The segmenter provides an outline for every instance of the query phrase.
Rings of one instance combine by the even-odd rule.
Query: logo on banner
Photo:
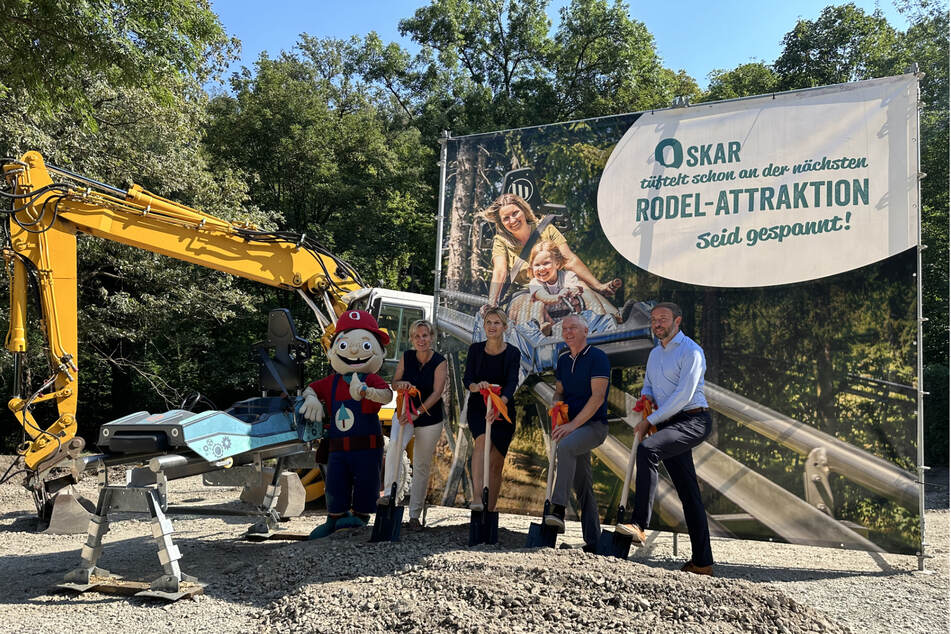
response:
[[[614,248],[629,261],[656,275],[691,284],[725,287],[755,287],[800,282],[852,270],[895,255],[917,245],[918,229],[914,116],[917,89],[914,76],[903,76],[759,98],[645,113],[635,121],[615,147],[603,171],[598,192],[598,214],[603,231]]]
[[[512,181],[509,185],[508,192],[517,195],[526,201],[531,200],[534,193],[534,186],[531,180],[524,178],[519,178]]]

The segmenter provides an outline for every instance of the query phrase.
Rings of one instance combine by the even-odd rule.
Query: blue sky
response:
[[[666,66],[675,70],[683,69],[705,89],[709,72],[715,69],[729,69],[751,61],[773,62],[778,56],[782,39],[799,18],[814,20],[828,4],[844,4],[846,0],[704,0],[687,0],[667,2],[628,0],[632,17],[645,23]],[[414,51],[416,46],[398,33],[398,20],[411,16],[416,8],[430,3],[410,0],[273,0],[268,3],[246,0],[212,0],[212,6],[228,32],[242,41],[241,60],[231,67],[251,66],[263,50],[273,57],[281,51],[292,49],[301,33],[319,37],[347,37],[376,31],[384,41],[395,41]],[[879,6],[893,27],[904,31],[908,23],[889,0],[851,0],[869,13]],[[554,27],[558,20],[558,8],[567,4],[569,0],[553,0],[549,12]]]

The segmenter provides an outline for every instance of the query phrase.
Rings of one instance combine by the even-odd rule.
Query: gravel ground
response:
[[[248,543],[239,538],[249,523],[241,518],[175,517],[175,540],[183,554],[182,569],[209,584],[204,595],[175,603],[97,594],[63,594],[51,588],[77,563],[85,535],[55,536],[35,533],[31,502],[23,489],[11,482],[0,486],[0,632],[219,631],[224,627],[236,631],[304,632],[423,631],[535,632],[542,631],[789,632],[948,632],[948,475],[946,470],[932,474],[926,525],[931,556],[921,574],[915,557],[735,540],[715,540],[716,578],[704,578],[677,572],[690,546],[685,536],[680,539],[681,553],[674,557],[672,535],[652,532],[649,543],[625,562],[568,549],[529,551],[521,548],[531,517],[503,515],[498,546],[467,549],[468,511],[433,506],[428,513],[428,529],[421,533],[405,533],[399,544],[367,544],[368,529],[341,533],[319,542]],[[149,580],[161,574],[147,522],[123,518],[111,524],[100,565],[125,578]],[[238,508],[236,489],[202,487],[198,477],[170,483],[172,503],[225,503]],[[288,530],[307,532],[323,519],[313,514],[285,523]],[[571,522],[562,543],[581,545],[580,525]]]

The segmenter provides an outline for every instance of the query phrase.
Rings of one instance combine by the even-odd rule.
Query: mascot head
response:
[[[335,372],[346,375],[356,372],[362,374],[378,372],[384,360],[384,348],[390,341],[388,334],[379,328],[377,321],[367,312],[360,310],[350,310],[343,313],[338,319],[333,340],[328,353],[328,359]]]

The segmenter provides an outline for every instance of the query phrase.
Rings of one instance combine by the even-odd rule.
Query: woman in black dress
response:
[[[510,403],[518,384],[520,354],[517,348],[504,342],[504,334],[508,321],[504,311],[498,308],[490,308],[485,312],[484,323],[487,341],[470,344],[463,381],[470,394],[467,406],[467,422],[474,440],[471,468],[473,478],[474,496],[478,498],[471,504],[471,510],[483,511],[480,494],[484,486],[483,461],[487,410],[481,390],[496,385],[501,387],[501,400],[506,404]],[[489,511],[495,510],[500,488],[502,468],[507,451],[515,430],[514,407],[509,412],[511,423],[498,415],[492,422],[489,485]]]
[[[399,423],[403,425],[402,448],[388,453],[384,482],[384,496],[389,495],[399,459],[410,440],[415,437],[413,456],[413,473],[410,493],[408,530],[417,531],[422,529],[420,517],[427,492],[434,450],[442,432],[443,424],[442,394],[446,383],[448,363],[443,356],[432,348],[435,337],[434,325],[426,320],[417,320],[410,325],[409,335],[413,348],[404,352],[395,371],[393,383],[394,390],[407,390],[415,387],[420,394],[411,400],[417,411],[416,415],[397,412]],[[390,443],[395,447],[398,431],[395,425],[391,432]],[[387,503],[389,498],[385,496],[380,502]]]

